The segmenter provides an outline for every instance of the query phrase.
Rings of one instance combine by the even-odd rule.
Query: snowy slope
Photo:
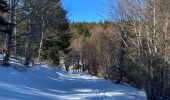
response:
[[[145,93],[134,88],[126,86],[117,85],[105,80],[90,76],[83,73],[74,73],[76,74],[66,72],[60,69],[52,68],[48,68],[47,66],[43,65],[37,67],[24,69],[22,68],[18,68],[16,69],[15,65],[12,67],[0,67],[0,100],[146,100]]]

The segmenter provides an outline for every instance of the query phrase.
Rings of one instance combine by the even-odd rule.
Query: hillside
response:
[[[114,84],[109,81],[88,75],[84,73],[79,73],[67,72],[61,69],[55,68],[51,68],[45,65],[38,65],[32,68],[27,68],[19,67],[14,62],[10,67],[6,67],[0,66],[0,99],[3,100],[146,100],[145,93],[136,89],[135,88],[123,85],[118,85]]]

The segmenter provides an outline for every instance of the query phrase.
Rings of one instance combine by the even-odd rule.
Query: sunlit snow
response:
[[[146,98],[145,93],[134,88],[133,87],[125,86],[114,84],[112,82],[101,79],[93,76],[93,77],[84,73],[77,73],[67,72],[61,69],[54,68],[50,68],[47,66],[43,65],[39,65],[32,68],[17,68],[17,64],[9,67],[5,67],[1,66],[0,69],[0,100],[146,100]]]

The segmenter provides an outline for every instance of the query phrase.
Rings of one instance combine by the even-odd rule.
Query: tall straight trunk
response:
[[[12,30],[10,30],[9,34],[8,32],[7,41],[6,45],[7,44],[6,46],[8,47],[6,48],[7,50],[5,52],[5,56],[3,60],[2,65],[7,65],[5,66],[9,65],[9,59],[11,54],[12,44],[11,46],[12,38]]]
[[[28,36],[28,40],[27,47],[26,55],[24,65],[28,66],[30,63],[32,55],[32,47],[31,43],[32,45],[30,38],[31,40],[31,36]]]
[[[38,55],[37,61],[39,62],[40,60],[42,49],[43,44],[43,40],[44,36],[43,37],[44,34],[42,30],[42,34],[39,46]]]
[[[44,35],[44,28],[45,24],[44,19],[44,10],[42,10],[42,14],[41,18],[42,22],[41,31],[41,38],[39,46],[38,55],[37,61],[39,62],[40,60],[40,58],[42,50],[43,43]]]
[[[126,35],[126,31],[123,27],[121,32],[121,34],[120,32],[121,38],[120,49],[119,58],[118,71],[118,79],[116,83],[118,83],[118,84],[122,82],[123,80],[124,74],[124,70],[123,72],[124,68],[123,70],[124,65],[123,65],[125,58],[125,48],[126,44],[125,46],[126,38],[127,38]]]
[[[152,41],[153,41],[154,54],[155,53],[157,53],[157,42],[156,44],[157,39],[156,26],[157,21],[156,23],[157,19],[156,21],[156,3],[157,2],[153,1],[154,5],[153,3],[153,35],[154,33],[153,37],[154,36]]]
[[[9,65],[9,61],[11,53],[12,47],[12,37],[14,30],[14,25],[9,25],[8,28],[8,32],[7,36],[6,47],[5,56],[3,60],[2,65]],[[14,23],[14,18],[15,14],[14,11],[14,7],[11,5],[10,5],[10,9],[11,13],[9,19],[9,23],[12,23],[10,24]],[[13,0],[9,2],[9,4],[14,4],[15,2],[15,0]]]
[[[14,47],[15,45],[14,50],[14,55],[17,56],[17,39],[16,38],[17,34],[16,21],[16,13],[14,16],[14,25],[15,23],[14,32]]]
[[[16,23],[16,10],[15,12],[18,1],[14,0],[12,0],[12,5],[11,3],[12,8],[13,18],[13,22],[15,25],[13,28],[14,39],[13,37],[14,41],[14,56],[16,56],[17,50],[17,42],[16,37],[17,33],[15,32],[17,32]]]
[[[32,1],[30,1],[30,6],[29,11],[30,13],[28,23],[28,29],[29,31],[27,39],[27,43],[26,47],[27,45],[26,49],[26,53],[25,58],[24,65],[28,66],[29,65],[32,58],[32,45],[33,31],[33,26],[31,18],[32,20],[32,13],[33,15],[32,10]]]

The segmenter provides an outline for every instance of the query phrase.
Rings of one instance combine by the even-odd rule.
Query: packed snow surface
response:
[[[47,66],[43,65],[39,65],[32,68],[27,68],[17,67],[17,65],[12,65],[14,66],[6,67],[0,66],[0,100],[146,100],[146,97],[144,92],[129,86],[118,85],[106,80],[91,76],[84,73],[79,73],[67,72],[61,69],[55,68],[50,68]]]

